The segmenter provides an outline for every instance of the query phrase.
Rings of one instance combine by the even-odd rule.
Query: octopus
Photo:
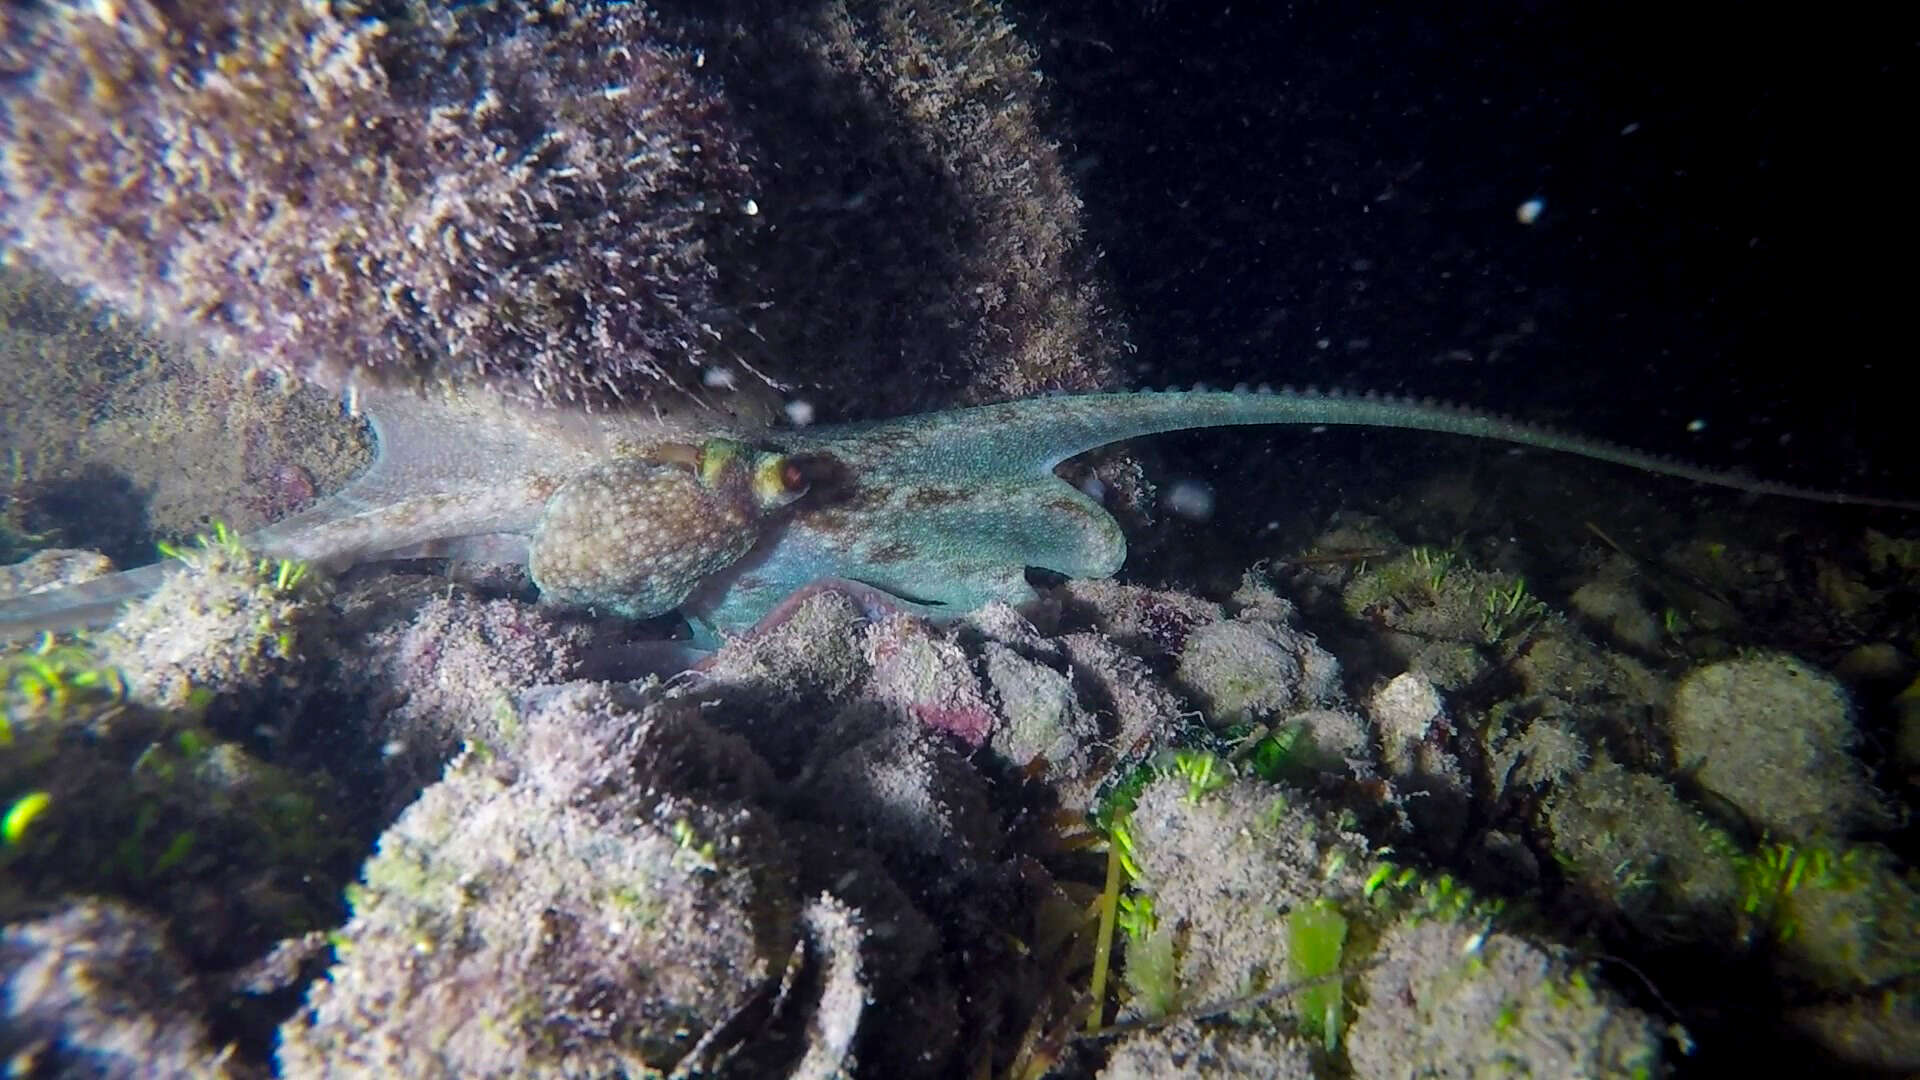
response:
[[[1050,396],[851,425],[787,431],[724,431],[696,441],[664,441],[655,428],[621,416],[524,416],[457,397],[401,396],[368,403],[378,447],[376,463],[339,493],[242,541],[265,557],[305,561],[334,570],[379,560],[439,556],[521,565],[548,602],[642,619],[677,611],[690,623],[696,645],[709,648],[789,609],[792,597],[828,584],[864,602],[937,618],[959,617],[997,600],[1019,606],[1037,598],[1026,573],[1035,567],[1073,578],[1111,577],[1124,563],[1127,542],[1117,521],[1099,502],[1054,474],[1072,456],[1126,439],[1186,429],[1268,424],[1353,425],[1410,429],[1501,441],[1761,495],[1920,510],[1920,504],[1798,488],[1710,470],[1492,415],[1429,402],[1265,388],[1259,391],[1171,391]],[[123,604],[154,589],[172,568],[166,562],[0,603],[0,640],[109,622]]]

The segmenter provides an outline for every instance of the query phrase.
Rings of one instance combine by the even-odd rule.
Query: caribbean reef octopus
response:
[[[1172,391],[1049,396],[861,424],[753,433],[729,432],[689,443],[661,442],[657,430],[614,416],[524,417],[457,398],[394,397],[368,403],[379,449],[376,463],[334,497],[244,539],[249,548],[268,557],[307,561],[334,570],[379,560],[438,555],[525,566],[547,602],[644,618],[679,610],[702,648],[751,629],[803,588],[829,581],[894,608],[936,617],[959,617],[997,599],[1018,606],[1035,598],[1029,567],[1080,579],[1113,576],[1125,561],[1126,541],[1118,522],[1100,503],[1055,475],[1054,467],[1077,454],[1121,440],[1178,430],[1245,425],[1352,425],[1412,429],[1503,441],[1762,495],[1912,509],[1920,504],[1801,489],[1688,466],[1652,455],[1464,409],[1387,397],[1266,391]],[[0,604],[0,639],[104,623],[126,602],[157,587],[171,561]]]

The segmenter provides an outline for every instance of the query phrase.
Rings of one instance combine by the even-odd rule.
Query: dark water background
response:
[[[1911,302],[1917,215],[1904,165],[1916,92],[1913,20],[1890,10],[1829,11],[1688,5],[1119,3],[1016,6],[1052,86],[1061,134],[1086,199],[1088,226],[1134,329],[1143,384],[1293,382],[1431,395],[1505,411],[1691,459],[1815,486],[1914,496]],[[1546,204],[1535,225],[1517,223],[1515,209],[1532,197]]]

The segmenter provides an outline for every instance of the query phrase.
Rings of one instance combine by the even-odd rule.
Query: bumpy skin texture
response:
[[[894,598],[901,609],[957,617],[997,600],[1018,605],[1034,598],[1024,572],[1034,566],[1079,579],[1117,573],[1127,553],[1121,527],[1102,506],[1052,473],[1068,457],[1119,440],[1182,429],[1263,424],[1335,424],[1406,428],[1506,441],[1750,492],[1837,502],[1873,502],[1738,478],[1457,408],[1378,397],[1355,398],[1289,391],[1256,393],[1199,391],[1050,397],[767,437],[747,476],[697,471],[698,484],[649,467],[686,453],[632,443],[613,417],[593,427],[535,427],[472,411],[448,417],[415,401],[379,422],[382,459],[365,477],[319,508],[249,538],[262,553],[343,565],[402,555],[443,554],[529,563],[556,600],[644,616],[679,607],[705,639],[751,628],[810,583],[843,579]],[[110,617],[119,602],[157,586],[161,570],[146,568],[0,605],[0,638]]]
[[[1871,502],[1744,479],[1455,407],[1375,396],[1351,397],[1285,390],[1278,392],[1187,392],[1096,394],[1040,398],[816,431],[776,440],[806,470],[813,489],[791,521],[754,552],[696,590],[682,609],[697,621],[729,633],[751,627],[793,591],[822,578],[845,578],[882,589],[924,615],[959,616],[996,600],[1018,605],[1035,598],[1024,572],[1034,566],[1075,578],[1103,578],[1118,572],[1127,552],[1120,525],[1098,503],[1052,474],[1066,458],[1124,439],[1185,429],[1266,424],[1354,425],[1416,429],[1510,442],[1750,492],[1838,502]]]
[[[529,569],[544,598],[572,606],[595,606],[633,617],[647,617],[674,610],[699,583],[746,555],[760,539],[765,517],[804,493],[804,486],[757,490],[755,468],[783,470],[783,460],[771,455],[756,463],[738,442],[711,439],[690,463],[645,459],[621,459],[572,478],[549,500],[530,544]]]

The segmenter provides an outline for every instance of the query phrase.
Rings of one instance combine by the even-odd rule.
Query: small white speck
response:
[[[1517,208],[1515,212],[1516,221],[1523,225],[1534,225],[1543,213],[1545,208],[1545,202],[1543,198],[1537,196],[1523,201]]]
[[[798,398],[785,404],[785,412],[790,422],[797,427],[809,426],[815,420],[815,410],[810,402]]]
[[[732,389],[736,386],[736,378],[734,373],[729,369],[715,365],[710,365],[703,371],[702,378],[703,384],[709,388]]]
[[[1696,417],[1688,422],[1686,426],[1686,431],[1693,434],[1698,434],[1705,431],[1708,425],[1706,419]]]
[[[1640,130],[1641,125],[1638,121],[1627,123],[1620,131],[1620,135],[1625,136],[1631,135],[1636,133]]]
[[[1204,522],[1210,519],[1214,510],[1215,498],[1210,486],[1201,482],[1192,480],[1179,480],[1170,485],[1163,503],[1169,512],[1192,521]]]
[[[759,207],[756,200],[748,197],[742,207],[743,212],[748,216],[757,216],[759,212]]]

